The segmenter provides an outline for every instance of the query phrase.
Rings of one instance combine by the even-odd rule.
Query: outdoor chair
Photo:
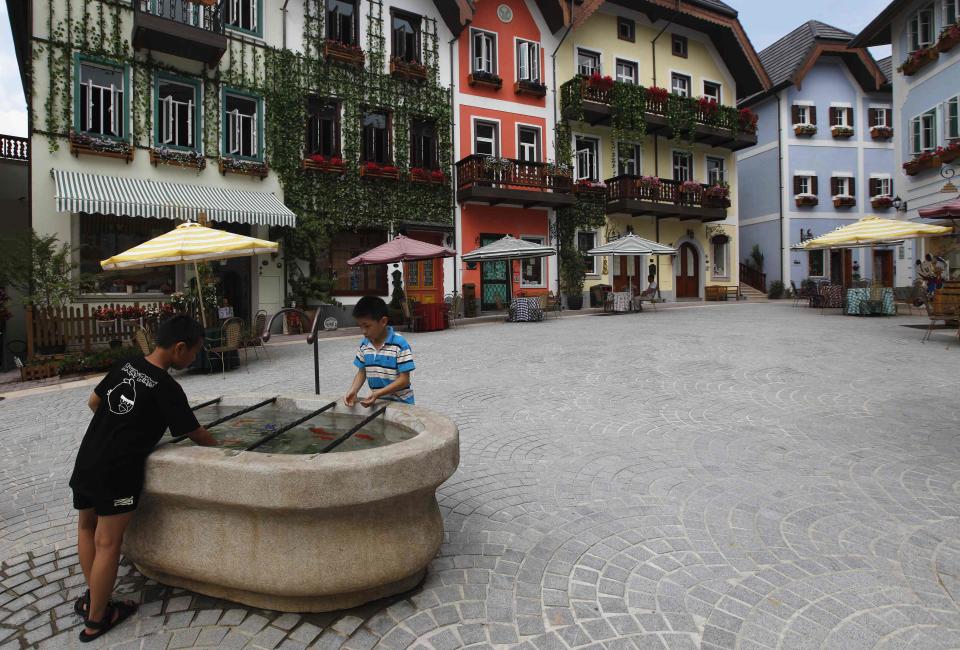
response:
[[[547,296],[545,302],[545,311],[554,314],[555,318],[559,318],[562,310],[562,302],[559,296],[550,291]]]
[[[153,350],[154,346],[152,337],[149,331],[142,327],[136,329],[133,335],[133,340],[135,344],[145,356],[150,354]]]
[[[908,314],[912,314],[912,309],[917,308],[922,309],[926,296],[926,291],[921,281],[909,287],[898,287],[894,288],[894,307],[898,315],[901,306],[906,306],[908,310]]]
[[[408,300],[404,300],[402,303],[403,314],[407,324],[408,331],[412,332],[416,332],[423,321],[423,315],[416,313],[415,305]]]
[[[223,376],[225,379],[225,372],[230,356],[234,353],[239,354],[240,350],[243,349],[244,355],[244,363],[246,370],[246,362],[247,348],[242,347],[243,329],[243,321],[239,318],[231,318],[224,322],[222,329],[220,345],[207,348],[208,364],[210,372],[214,369],[210,357],[217,357],[220,361]]]
[[[266,327],[267,319],[267,312],[264,310],[260,310],[255,314],[253,327],[244,342],[244,348],[251,347],[255,352],[256,358],[259,359],[259,349],[263,350],[268,361],[270,360],[269,354],[263,340],[263,334]]]
[[[942,321],[946,327],[952,321],[960,320],[960,308],[956,308],[952,311],[940,310],[936,310],[934,305],[928,298],[924,298],[923,304],[929,320],[927,331],[922,339],[922,343],[926,342],[930,339],[936,323]],[[958,327],[957,334],[958,341],[960,341],[960,327]]]

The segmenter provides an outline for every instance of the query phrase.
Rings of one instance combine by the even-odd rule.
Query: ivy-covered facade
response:
[[[61,213],[52,199],[59,192],[50,171],[61,170],[111,179],[120,188],[139,179],[205,187],[241,199],[247,191],[280,197],[296,218],[295,229],[252,212],[216,226],[284,242],[283,257],[233,261],[213,267],[224,296],[242,304],[247,317],[260,307],[272,312],[289,302],[288,284],[313,276],[326,279],[309,291],[339,294],[349,303],[351,296],[388,293],[384,277],[348,268],[344,261],[362,247],[380,242],[412,223],[450,227],[453,217],[451,186],[451,97],[448,85],[450,58],[444,46],[452,36],[435,3],[425,0],[304,0],[282,3],[253,0],[209,5],[178,0],[97,1],[39,0],[14,18],[23,22],[15,31],[30,108],[30,135],[33,149],[32,220],[35,230],[55,235],[77,248],[81,270],[97,272],[97,261],[173,227],[174,220],[146,218],[133,208],[129,214]],[[106,302],[158,299],[189,280],[182,270],[162,270],[100,277],[100,285],[83,300]]]

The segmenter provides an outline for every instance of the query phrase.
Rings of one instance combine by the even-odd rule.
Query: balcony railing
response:
[[[149,49],[214,64],[220,60],[226,48],[226,40],[222,15],[222,0],[209,5],[187,0],[133,0],[134,20],[133,47]]]
[[[710,186],[702,184],[685,184],[680,181],[651,177],[643,177],[624,175],[606,181],[608,202],[625,199],[692,207],[727,207],[728,201],[705,196],[704,191]]]
[[[571,176],[567,173],[557,173],[551,170],[549,164],[537,162],[526,162],[514,159],[496,158],[474,154],[456,162],[458,189],[471,185],[482,185],[492,187],[541,191],[569,192],[571,188]]]
[[[0,159],[20,161],[29,161],[29,141],[27,138],[5,135],[0,135]]]

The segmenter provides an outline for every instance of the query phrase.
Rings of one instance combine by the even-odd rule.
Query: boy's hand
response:
[[[343,399],[345,405],[349,407],[353,407],[356,401],[357,393],[353,391],[345,395]]]
[[[362,406],[368,408],[372,406],[376,401],[378,397],[375,392],[371,394],[364,398],[360,402]]]

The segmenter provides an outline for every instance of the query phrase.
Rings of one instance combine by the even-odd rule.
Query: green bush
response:
[[[785,294],[785,284],[781,281],[778,280],[773,282],[770,286],[768,293],[768,297],[771,299],[777,299],[782,298]]]
[[[564,295],[571,296],[578,296],[582,294],[584,285],[585,271],[585,267],[583,259],[578,251],[570,247],[566,247],[561,250],[560,257],[560,278],[561,290]]]

